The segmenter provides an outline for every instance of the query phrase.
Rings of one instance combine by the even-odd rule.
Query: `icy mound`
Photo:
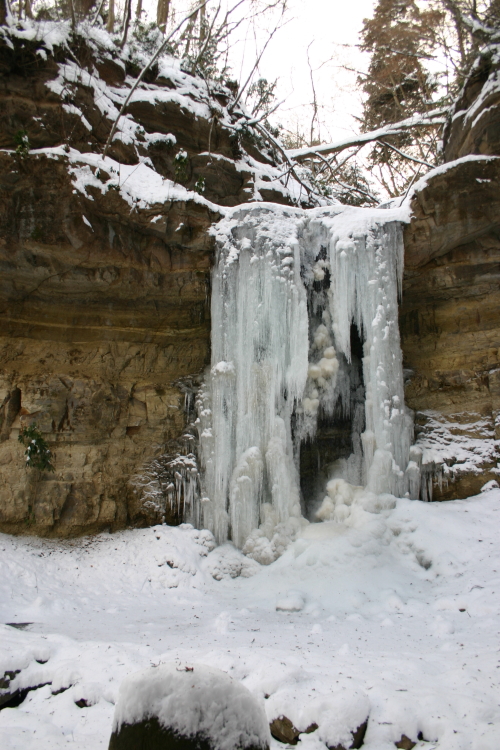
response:
[[[123,725],[134,725],[155,717],[161,726],[178,737],[191,738],[215,750],[255,750],[268,748],[270,739],[269,729],[263,709],[248,689],[225,673],[215,668],[200,664],[189,667],[180,667],[175,664],[163,664],[158,667],[144,670],[130,677],[122,684],[114,716],[113,735],[118,735]]]
[[[334,521],[352,526],[362,525],[367,513],[379,513],[384,510],[391,510],[396,506],[397,498],[389,494],[376,494],[362,487],[349,484],[343,479],[339,478],[330,480],[327,485],[327,494],[316,514],[317,519],[321,521]]]
[[[259,572],[260,567],[258,563],[243,554],[231,544],[225,544],[218,547],[209,554],[202,566],[215,580],[232,579],[239,577],[247,578],[252,576]]]

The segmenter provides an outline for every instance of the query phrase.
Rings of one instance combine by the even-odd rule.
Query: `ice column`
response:
[[[410,475],[417,466],[408,466],[413,435],[412,416],[405,407],[402,359],[398,322],[398,295],[401,291],[403,267],[403,245],[401,224],[395,221],[383,222],[387,214],[383,209],[370,213],[367,209],[349,209],[326,221],[330,231],[329,249],[331,272],[331,312],[335,346],[350,360],[350,330],[352,321],[356,324],[364,340],[363,372],[366,390],[365,412],[366,426],[362,439],[368,488],[376,493],[391,492],[400,496],[408,490]]]
[[[217,254],[212,287],[212,365],[206,388],[200,397],[200,435],[205,497],[203,503],[204,522],[220,543],[231,537],[234,543],[241,548],[250,534],[265,519],[272,518],[275,525],[286,524],[291,517],[300,518],[299,481],[293,459],[291,420],[296,403],[302,399],[308,368],[308,319],[306,294],[300,275],[300,254],[298,233],[304,214],[299,210],[274,206],[242,208],[217,225]]]

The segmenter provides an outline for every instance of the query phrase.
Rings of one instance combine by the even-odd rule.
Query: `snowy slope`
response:
[[[159,662],[204,663],[227,671],[264,702],[270,720],[284,712],[301,731],[314,722],[320,726],[313,734],[303,735],[299,746],[308,750],[346,741],[351,731],[369,714],[365,750],[392,750],[403,733],[415,740],[420,731],[425,739],[416,746],[432,750],[497,750],[500,723],[498,630],[500,571],[498,540],[500,490],[494,489],[470,500],[433,504],[398,499],[395,510],[361,514],[353,526],[333,523],[311,524],[279,560],[265,568],[254,563],[236,578],[244,558],[229,546],[215,549],[209,532],[163,526],[65,542],[0,536],[0,594],[1,623],[33,623],[23,630],[1,625],[0,671],[21,669],[14,686],[52,683],[31,692],[19,707],[0,710],[0,746],[4,750],[57,750],[68,747],[95,750],[107,747],[119,685],[127,675]],[[74,702],[84,700],[89,706],[81,708]],[[284,747],[273,739],[273,749]]]

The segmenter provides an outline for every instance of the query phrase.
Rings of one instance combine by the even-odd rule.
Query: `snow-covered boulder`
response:
[[[231,544],[227,543],[216,547],[207,557],[203,563],[202,567],[216,580],[232,579],[240,576],[246,578],[253,576],[259,571],[260,567],[259,563],[243,554]]]
[[[109,750],[136,750],[143,747],[149,750],[238,750],[268,750],[270,741],[270,733],[264,709],[246,687],[222,671],[205,665],[181,666],[174,664],[163,664],[158,667],[148,668],[131,676],[122,684],[115,712]]]

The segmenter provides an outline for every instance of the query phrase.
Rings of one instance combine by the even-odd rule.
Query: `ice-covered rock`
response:
[[[246,578],[253,576],[260,570],[260,564],[246,555],[229,543],[219,546],[209,554],[202,566],[215,580],[232,579],[240,576]]]
[[[276,604],[276,611],[295,612],[299,612],[305,607],[305,597],[300,591],[291,590],[283,597],[279,598]]]

